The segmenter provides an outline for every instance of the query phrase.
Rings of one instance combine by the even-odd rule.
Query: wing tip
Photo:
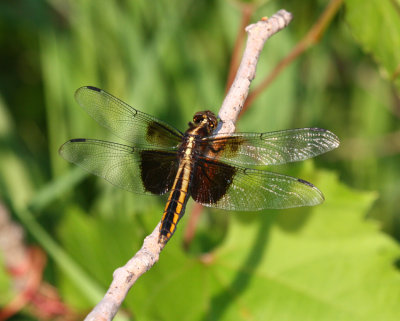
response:
[[[59,150],[58,151],[59,155],[65,158],[64,154],[65,148],[68,145],[72,143],[76,143],[85,142],[88,140],[84,138],[74,138],[76,139],[71,139],[66,142],[60,146]]]
[[[308,186],[309,187],[317,193],[317,194],[313,200],[313,202],[309,202],[311,203],[305,206],[312,206],[320,204],[324,202],[325,200],[325,198],[322,192],[313,184],[307,181],[300,178],[296,178],[298,182]]]
[[[338,147],[339,147],[340,143],[340,141],[337,135],[332,132],[328,130],[325,130],[325,132],[329,135],[330,141],[332,145],[332,149],[334,149]]]
[[[70,140],[66,142],[60,146],[58,150],[58,154],[62,157],[65,158],[64,156],[65,146],[69,144],[70,142]]]
[[[311,131],[323,133],[326,137],[324,138],[328,138],[330,143],[331,150],[336,148],[340,145],[340,141],[336,134],[326,129],[320,128],[310,128]]]

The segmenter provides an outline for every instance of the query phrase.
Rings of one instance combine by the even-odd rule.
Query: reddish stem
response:
[[[331,0],[330,2],[318,20],[306,35],[293,49],[286,57],[282,59],[270,73],[249,95],[247,99],[241,112],[239,117],[243,115],[244,113],[258,96],[262,93],[289,64],[306,50],[310,47],[318,42],[326,29],[341,6],[344,0]]]
[[[245,29],[250,22],[251,17],[254,11],[254,6],[251,4],[243,4],[241,7],[241,14],[242,12],[241,21],[236,40],[234,45],[232,57],[230,62],[229,71],[226,84],[225,92],[227,93],[233,82],[235,77],[235,75],[240,63],[241,53],[246,34]]]

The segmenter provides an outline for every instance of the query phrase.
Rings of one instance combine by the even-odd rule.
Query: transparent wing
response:
[[[144,194],[163,194],[169,191],[173,183],[178,167],[178,161],[176,153],[161,151],[141,149],[104,141],[85,139],[72,139],[61,146],[59,150],[60,155],[65,159],[76,164],[91,173],[101,177],[118,187],[132,192]]]
[[[271,172],[229,165],[206,159],[200,159],[195,170],[191,187],[191,194],[194,200],[206,206],[228,210],[251,211],[266,209],[279,209],[306,206],[311,206],[319,204],[323,202],[324,198],[321,192],[312,184],[304,180]]]
[[[75,98],[85,111],[100,124],[107,128],[117,136],[125,140],[135,146],[144,146],[166,148],[172,148],[177,146],[181,141],[182,137],[182,133],[168,124],[138,110],[132,107],[104,91],[95,87],[89,86],[78,88],[75,94]]]
[[[263,133],[234,133],[230,135],[219,134],[202,139],[200,143],[204,151],[204,155],[211,159],[217,159],[228,163],[248,165],[275,165],[304,160],[321,154],[329,151],[339,146],[339,141],[336,135],[327,130],[316,128],[303,128],[301,129],[296,129]]]

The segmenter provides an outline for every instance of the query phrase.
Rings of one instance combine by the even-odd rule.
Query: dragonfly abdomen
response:
[[[163,216],[161,221],[159,241],[165,244],[172,236],[175,231],[176,226],[179,221],[183,216],[185,211],[186,204],[189,198],[189,183],[191,180],[192,175],[191,174],[192,170],[190,164],[183,161],[179,169],[164,210]]]

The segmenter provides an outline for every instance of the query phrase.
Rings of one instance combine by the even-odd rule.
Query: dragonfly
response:
[[[316,205],[324,202],[324,196],[317,187],[305,180],[264,170],[260,166],[276,165],[305,160],[329,151],[339,146],[339,141],[336,135],[327,130],[318,128],[303,128],[261,133],[239,132],[229,134],[213,133],[218,125],[218,119],[214,113],[208,110],[195,113],[185,132],[180,131],[167,123],[134,108],[103,90],[92,86],[78,88],[74,97],[84,110],[101,125],[126,142],[123,144],[95,139],[79,138],[69,140],[60,147],[59,153],[63,158],[104,179],[118,187],[135,193],[155,195],[169,194],[162,217],[159,234],[159,242],[166,244],[175,232],[177,224],[184,214],[186,205],[190,197],[202,205],[230,211],[254,211],[268,209],[280,209]]]

